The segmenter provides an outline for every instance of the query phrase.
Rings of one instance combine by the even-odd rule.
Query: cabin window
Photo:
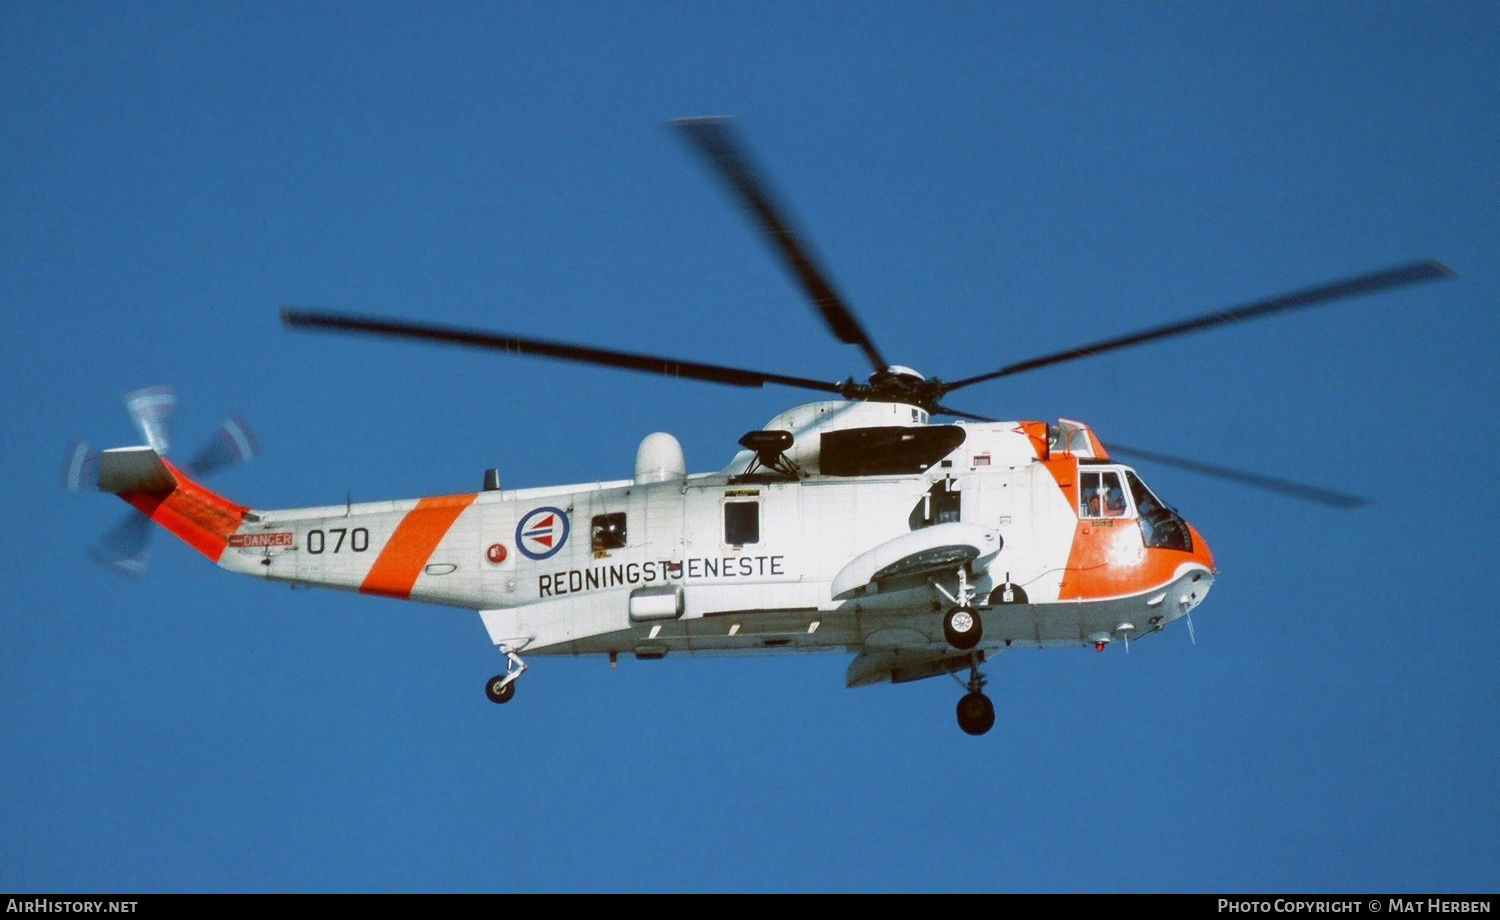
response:
[[[601,552],[625,547],[627,542],[626,514],[622,512],[595,515],[592,519],[591,535],[592,551]]]
[[[959,521],[961,516],[961,493],[952,487],[952,480],[944,480],[934,485],[930,491],[931,512],[930,519],[934,525]]]
[[[901,475],[925,472],[964,442],[966,434],[963,428],[952,425],[907,427],[896,426],[849,429],[827,432],[821,435],[819,466],[823,475],[840,476]]]
[[[759,503],[754,501],[726,501],[724,505],[724,542],[729,545],[740,546],[760,542]]]
[[[1061,422],[1055,425],[1048,423],[1048,452],[1069,452],[1092,457],[1091,445],[1086,431],[1080,425]]]
[[[1127,517],[1128,511],[1125,493],[1122,487],[1119,473],[1111,470],[1094,470],[1080,472],[1079,517],[1085,519]]]

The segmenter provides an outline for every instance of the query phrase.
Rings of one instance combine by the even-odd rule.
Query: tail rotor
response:
[[[176,395],[172,387],[163,385],[143,388],[125,394],[126,407],[149,446],[164,457],[170,449],[170,435],[169,424],[176,407]]]
[[[258,450],[257,442],[247,423],[239,415],[231,415],[220,426],[214,437],[208,441],[185,467],[185,471],[195,478],[213,474],[227,468],[245,463],[254,458]]]
[[[81,441],[73,441],[65,454],[62,470],[62,481],[64,488],[70,491],[80,491],[86,488],[91,488],[97,481],[98,454],[88,443]]]
[[[137,577],[144,573],[149,555],[153,529],[150,518],[132,510],[114,527],[102,536],[88,552],[89,558],[118,574]],[[259,452],[255,436],[243,418],[231,414],[219,427],[215,433],[182,469],[195,480],[247,462]],[[154,386],[131,391],[124,396],[126,408],[148,445],[159,454],[165,455],[171,442],[170,420],[176,409],[176,393],[171,386]],[[91,491],[97,488],[98,454],[87,442],[74,441],[65,452],[62,471],[63,486],[70,491]]]
[[[139,513],[132,511],[122,518],[116,526],[100,538],[88,552],[89,557],[97,563],[119,574],[132,577],[140,577],[144,572],[149,555],[153,528],[150,519]]]

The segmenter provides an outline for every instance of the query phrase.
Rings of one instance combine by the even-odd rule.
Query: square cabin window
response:
[[[621,512],[597,515],[592,518],[591,535],[592,551],[599,552],[626,547],[626,514]]]
[[[737,546],[758,543],[760,538],[759,527],[759,503],[752,501],[729,501],[724,503],[724,543]]]

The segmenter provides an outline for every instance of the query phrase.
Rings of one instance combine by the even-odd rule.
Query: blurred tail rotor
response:
[[[152,528],[150,519],[138,512],[132,511],[98,541],[87,553],[95,562],[120,574],[135,577],[142,575],[149,557]],[[256,439],[248,425],[239,415],[231,415],[219,427],[215,434],[182,469],[190,476],[200,478],[249,461],[258,451]],[[125,395],[126,408],[146,441],[158,454],[165,455],[170,443],[169,421],[176,408],[176,394],[171,386],[154,386],[131,391]],[[73,491],[96,490],[99,454],[86,442],[74,441],[64,455],[62,478],[64,488]]]
[[[62,481],[64,488],[73,491],[79,491],[85,488],[93,488],[97,481],[98,453],[92,449],[90,445],[82,441],[74,441],[69,447],[65,455],[62,471]]]
[[[101,565],[123,575],[138,577],[142,575],[149,557],[152,528],[152,521],[140,513],[132,511],[98,541],[88,552],[90,558]]]
[[[258,450],[255,438],[245,421],[237,415],[231,415],[220,426],[215,436],[186,464],[185,471],[195,478],[213,474],[225,468],[242,464],[254,458]]]
[[[147,442],[157,453],[165,456],[170,448],[170,435],[169,424],[176,407],[176,392],[169,386],[154,386],[131,391],[124,396],[127,409]]]

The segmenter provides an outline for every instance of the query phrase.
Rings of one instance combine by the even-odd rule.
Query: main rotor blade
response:
[[[282,307],[283,323],[290,327],[361,333],[396,338],[471,346],[497,350],[512,354],[536,356],[751,388],[770,383],[834,393],[841,390],[836,383],[730,367],[474,330],[289,307]]]
[[[1341,509],[1349,509],[1372,503],[1369,498],[1270,476],[1186,459],[1116,444],[1111,441],[1106,447],[1110,455],[1134,456],[1145,460],[1231,481],[1295,498]],[[992,422],[997,420],[956,410],[936,404],[931,410],[933,414],[945,414],[980,422]]]
[[[981,423],[990,423],[999,421],[995,419],[945,407],[940,405],[933,405],[931,409],[931,414],[942,414],[949,415]]]
[[[710,162],[738,196],[741,202],[755,217],[830,328],[841,342],[858,346],[866,355],[875,371],[883,371],[889,366],[855,316],[832,286],[826,275],[814,261],[785,216],[785,209],[777,205],[770,193],[768,184],[758,177],[744,145],[736,139],[724,118],[686,118],[672,122]]]
[[[1261,474],[1195,461],[1135,448],[1117,445],[1112,442],[1106,445],[1111,456],[1118,454],[1136,457],[1149,461],[1235,482],[1279,494],[1340,509],[1350,509],[1372,503],[1369,498]]]
[[[1133,345],[1197,331],[1219,325],[1237,322],[1412,284],[1452,276],[1456,274],[1440,263],[1428,260],[1413,263],[1210,313],[1006,366],[996,371],[955,381],[945,386],[947,392],[973,384]]]

